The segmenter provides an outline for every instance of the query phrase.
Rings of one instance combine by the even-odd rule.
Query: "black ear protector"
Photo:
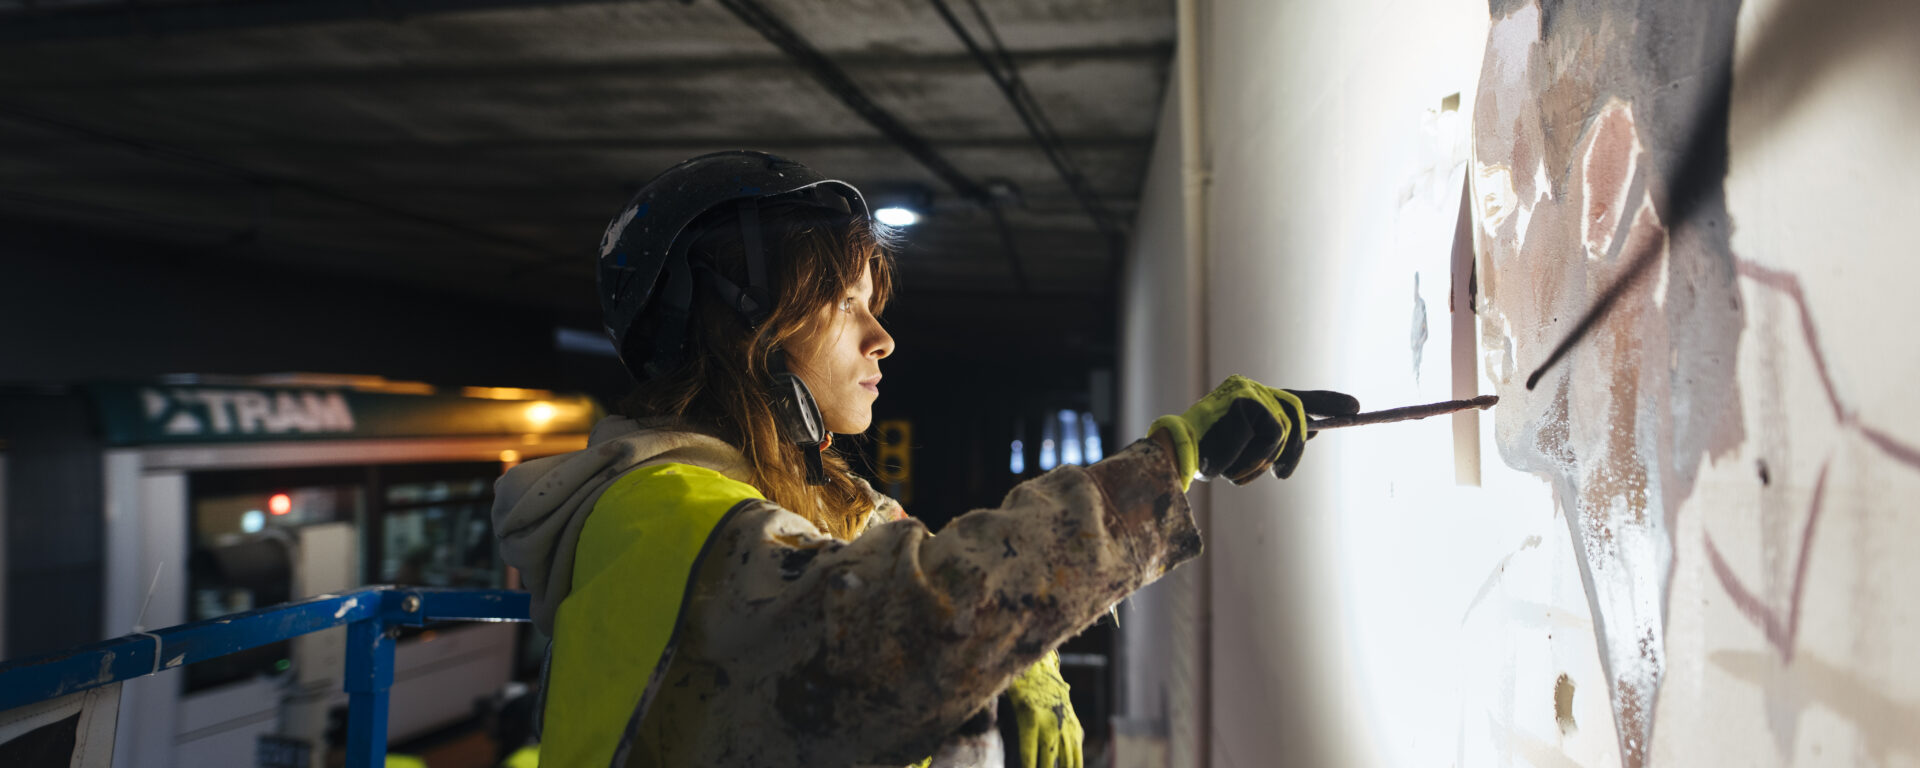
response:
[[[802,379],[787,367],[784,351],[775,350],[771,362],[771,401],[783,438],[800,448],[806,467],[806,480],[809,485],[825,485],[828,481],[821,455],[828,437],[822,416],[809,389]]]
[[[828,481],[821,453],[829,439],[822,415],[806,383],[788,367],[785,351],[775,349],[770,360],[770,400],[783,438],[800,449],[806,468],[806,482],[810,485],[826,485]],[[738,208],[749,285],[743,290],[710,269],[704,273],[712,278],[720,295],[744,315],[755,328],[772,313],[771,284],[768,274],[759,218],[759,200],[749,199],[740,202]]]

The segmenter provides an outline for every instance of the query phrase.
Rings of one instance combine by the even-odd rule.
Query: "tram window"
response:
[[[292,547],[302,526],[340,521],[359,522],[366,502],[364,469],[328,468],[320,469],[197,473],[190,480],[190,560],[188,566],[188,619],[194,622],[295,600]],[[286,671],[290,664],[290,645],[282,641],[187,667],[187,691],[192,692],[271,673]]]
[[[369,581],[421,586],[482,588],[502,586],[503,580],[491,528],[492,487],[500,471],[495,463],[465,465],[441,465],[382,468],[384,483],[376,540],[380,556]]]
[[[322,486],[314,487],[275,489],[230,495],[198,498],[194,500],[194,548],[231,546],[258,536],[268,529],[291,529],[317,523],[354,520],[360,504],[360,488],[356,486]],[[196,611],[194,620],[220,615],[202,616]],[[250,607],[224,611],[230,613]]]

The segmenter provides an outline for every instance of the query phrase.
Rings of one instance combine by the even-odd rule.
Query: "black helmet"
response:
[[[762,152],[739,150],[706,154],[684,161],[650,180],[606,229],[599,252],[597,275],[605,328],[623,364],[641,381],[669,372],[680,364],[695,281],[707,283],[752,325],[760,323],[773,309],[772,292],[762,248],[758,207],[774,197],[864,218],[869,214],[864,200],[852,184],[827,178],[798,163]],[[688,264],[687,250],[699,233],[688,229],[702,215],[730,203],[738,206],[749,283],[742,288],[704,264]],[[650,354],[630,334],[637,322],[650,314],[659,317],[658,331],[651,336]]]

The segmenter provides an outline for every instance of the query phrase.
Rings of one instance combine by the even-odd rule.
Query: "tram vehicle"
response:
[[[525,459],[580,449],[600,411],[590,398],[519,389],[445,388],[366,377],[292,375],[238,378],[200,376],[78,386],[61,397],[84,403],[81,423],[31,418],[0,426],[0,521],[27,515],[30,500],[89,500],[99,532],[97,597],[59,602],[99,611],[98,639],[218,617],[277,603],[376,583],[448,587],[517,587],[517,577],[498,560],[490,518],[493,483],[504,470]],[[122,690],[114,759],[115,768],[288,764],[267,754],[297,754],[297,764],[323,766],[329,722],[343,713],[341,633],[332,630],[127,682]],[[473,719],[477,704],[496,692],[539,653],[523,624],[468,624],[407,630],[398,640],[388,736],[396,744]],[[49,613],[44,594],[15,583],[1,612],[10,638]],[[86,439],[66,441],[61,460],[25,461],[35,428],[86,431]],[[17,581],[31,570],[25,562],[0,570]],[[97,488],[75,487],[74,478],[97,477]],[[78,589],[63,578],[48,589]]]

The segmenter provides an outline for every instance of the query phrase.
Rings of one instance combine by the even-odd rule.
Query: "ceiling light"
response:
[[[874,219],[885,227],[902,228],[914,225],[932,213],[932,194],[925,186],[913,183],[884,183],[876,185],[867,199]]]
[[[920,217],[916,212],[907,208],[894,206],[877,209],[874,213],[876,219],[887,226],[896,227],[905,227],[910,226],[918,222]]]

